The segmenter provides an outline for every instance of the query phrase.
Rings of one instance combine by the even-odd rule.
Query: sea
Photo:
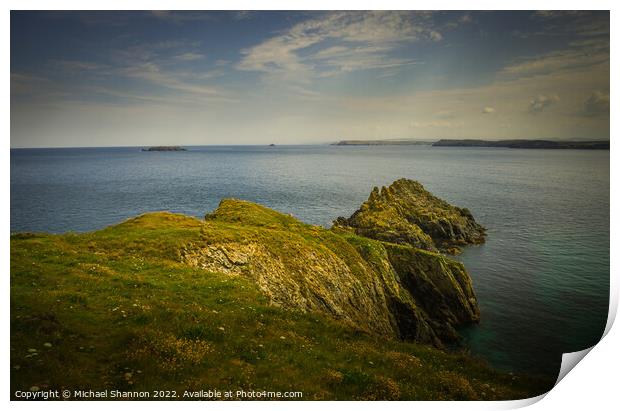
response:
[[[97,230],[142,213],[164,210],[201,217],[217,207],[221,199],[232,197],[253,201],[294,216],[307,223],[329,226],[337,216],[350,216],[368,196],[374,186],[388,185],[402,176],[420,181],[429,191],[455,205],[469,208],[476,220],[488,229],[485,245],[468,247],[457,259],[463,262],[472,278],[481,309],[481,323],[460,329],[466,349],[501,370],[557,376],[563,353],[581,350],[598,343],[604,330],[608,311],[610,267],[610,188],[609,151],[442,147],[422,146],[195,146],[179,152],[142,152],[140,147],[98,148],[11,149],[11,231],[60,233]]]

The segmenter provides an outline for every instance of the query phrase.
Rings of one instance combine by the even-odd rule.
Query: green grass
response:
[[[253,282],[241,276],[231,276],[190,267],[180,262],[180,247],[210,235],[241,240],[253,230],[252,225],[294,232],[301,223],[280,214],[268,215],[260,208],[250,221],[230,210],[222,209],[217,222],[167,213],[147,214],[94,233],[57,235],[17,234],[11,236],[11,391],[30,389],[33,385],[42,389],[143,390],[235,390],[302,391],[305,399],[393,399],[412,400],[515,399],[538,395],[552,387],[552,381],[494,371],[483,363],[462,353],[449,353],[426,346],[368,335],[322,315],[272,307]],[[307,234],[306,224],[303,233],[330,248],[346,243],[373,254],[372,243],[354,236],[344,237],[327,230],[316,230],[316,236]],[[238,231],[238,219],[248,227],[246,233]]]

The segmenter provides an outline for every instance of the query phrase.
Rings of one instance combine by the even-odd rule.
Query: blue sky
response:
[[[173,144],[295,144],[322,143],[345,139],[534,138],[609,139],[609,12],[227,12],[56,12],[11,12],[11,147],[102,146]]]

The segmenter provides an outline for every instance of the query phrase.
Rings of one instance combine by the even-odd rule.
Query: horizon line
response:
[[[199,147],[219,147],[240,146],[250,147],[269,146],[273,144],[276,146],[313,146],[330,145],[344,141],[366,141],[370,142],[377,141],[415,141],[433,143],[442,140],[463,140],[486,141],[513,141],[517,140],[530,141],[545,141],[588,142],[610,142],[611,138],[593,139],[572,139],[550,138],[521,138],[517,139],[513,138],[505,139],[461,138],[418,139],[414,138],[391,138],[389,139],[350,139],[334,140],[327,142],[303,143],[294,143],[280,144],[272,143],[250,144],[177,144],[135,145],[94,146],[52,146],[10,147],[10,150],[17,149],[74,149],[97,148],[142,148],[162,146]]]

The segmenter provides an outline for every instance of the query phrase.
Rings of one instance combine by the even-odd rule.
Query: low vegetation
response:
[[[192,266],[181,258],[181,250],[205,239],[207,223],[195,218],[167,213],[155,213],[140,216],[115,226],[91,233],[55,235],[20,233],[11,236],[11,390],[64,389],[141,391],[175,390],[180,397],[185,390],[235,390],[302,391],[303,399],[436,400],[516,399],[537,395],[551,388],[551,380],[498,372],[464,353],[447,352],[433,347],[369,333],[322,313],[274,306],[251,278]],[[238,214],[232,207],[227,209],[212,235],[235,237],[242,235],[235,227],[235,220],[251,219],[269,225],[274,220],[258,208],[255,215],[248,215],[246,207]],[[293,226],[299,223],[284,216],[281,223]]]

